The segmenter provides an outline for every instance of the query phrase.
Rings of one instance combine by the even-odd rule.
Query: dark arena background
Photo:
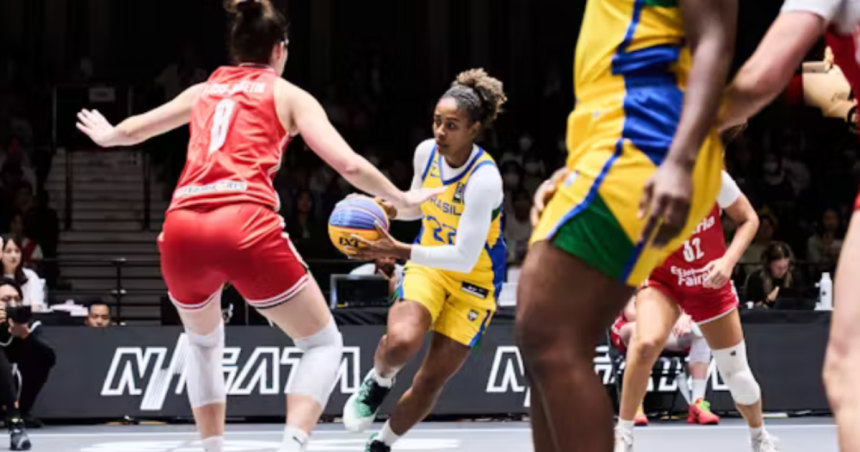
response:
[[[48,349],[48,375],[29,376],[25,366],[17,366],[16,385],[30,402],[21,404],[34,450],[57,452],[201,452],[184,386],[188,344],[161,277],[157,240],[170,198],[184,164],[189,132],[186,127],[132,148],[100,149],[74,127],[78,110],[97,107],[111,122],[154,108],[227,63],[227,15],[220,0],[0,0],[0,231],[24,238],[21,255],[30,276],[24,302],[33,305],[32,338],[13,337],[13,341],[38,340]],[[458,72],[479,67],[503,81],[510,102],[482,143],[498,163],[504,180],[508,274],[495,319],[461,371],[450,381],[430,417],[395,446],[395,450],[530,451],[529,390],[513,331],[517,281],[529,237],[528,212],[534,190],[565,162],[565,119],[574,106],[573,57],[585,0],[272,0],[289,20],[289,57],[284,78],[315,95],[344,139],[404,190],[410,187],[414,146],[431,137],[432,108]],[[836,436],[821,376],[830,323],[830,310],[813,309],[820,296],[819,280],[832,278],[860,177],[860,147],[852,117],[824,118],[821,109],[802,105],[790,88],[755,119],[726,149],[725,164],[762,219],[759,232],[732,277],[739,294],[750,364],[762,388],[769,430],[780,438],[782,452],[837,451]],[[344,258],[330,243],[326,224],[334,205],[354,190],[298,139],[290,144],[275,182],[286,230],[331,304],[345,344],[340,376],[309,451],[360,451],[368,436],[346,433],[340,419],[343,404],[372,366],[374,349],[384,332],[389,305],[376,279],[343,277],[364,263]],[[229,395],[227,447],[228,451],[275,451],[281,444],[286,390],[302,352],[250,308],[233,288],[227,287],[221,304],[228,323],[224,370]],[[699,451],[748,450],[747,431],[712,361],[706,397],[723,420],[719,426],[686,426],[686,404],[677,381],[684,358],[664,357],[654,369],[644,407],[653,424],[637,431],[637,452],[690,448]],[[749,297],[749,281],[763,271],[761,252],[777,240],[792,249],[791,271],[796,283],[790,300],[769,309]],[[734,70],[748,58],[779,11],[781,0],[741,1]],[[595,348],[594,367],[616,405],[625,358],[605,339]],[[416,222],[393,222],[392,235],[410,244],[421,226]],[[400,376],[395,396],[405,391],[421,360],[414,360]],[[825,59],[824,40],[806,57],[810,63]],[[730,219],[723,218],[727,239],[735,231]],[[391,397],[382,410],[383,421],[396,397]]]

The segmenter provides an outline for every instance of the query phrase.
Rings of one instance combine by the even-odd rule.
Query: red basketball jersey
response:
[[[668,257],[664,263],[653,271],[649,279],[655,279],[671,285],[676,292],[686,294],[711,290],[702,287],[707,274],[705,269],[708,263],[722,257],[726,251],[726,245],[721,220],[722,209],[731,205],[739,196],[740,192],[736,184],[724,170],[722,176],[722,185],[718,200],[710,212],[697,227],[694,233],[681,247]]]
[[[262,204],[277,211],[281,205],[272,183],[279,166],[289,138],[277,115],[274,98],[275,82],[279,77],[272,68],[255,66],[220,67],[211,75],[193,109],[190,125],[191,133],[187,154],[187,160],[169,210],[200,206],[213,207],[242,202]]]

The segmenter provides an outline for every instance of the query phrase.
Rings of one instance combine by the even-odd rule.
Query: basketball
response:
[[[351,236],[355,235],[371,241],[379,240],[379,233],[374,226],[377,221],[387,231],[389,227],[389,220],[382,206],[370,197],[359,196],[361,197],[350,197],[343,200],[335,206],[329,219],[328,229],[330,238],[334,246],[344,254],[350,254],[343,249],[346,245],[357,249],[361,246],[360,242]]]

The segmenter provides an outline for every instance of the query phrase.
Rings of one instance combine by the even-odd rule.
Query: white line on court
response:
[[[114,437],[168,436],[168,437],[197,435],[195,431],[175,432],[162,432],[151,430],[137,432],[114,432],[70,433],[29,433],[30,438],[60,438],[91,437],[95,438]],[[411,434],[428,433],[454,433],[469,434],[492,433],[526,433],[532,430],[524,427],[508,428],[424,428],[419,427],[410,431]],[[737,425],[702,426],[679,425],[675,426],[665,425],[644,427],[641,431],[694,430],[745,430],[749,428],[745,425],[739,424]],[[772,423],[766,426],[768,430],[809,429],[836,429],[834,424],[776,424]],[[283,435],[283,430],[241,431],[228,431],[227,436],[266,435]],[[313,435],[361,435],[342,430],[316,430]],[[0,438],[8,437],[8,434],[1,434]]]

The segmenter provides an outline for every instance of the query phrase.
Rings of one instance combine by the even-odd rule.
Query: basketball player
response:
[[[612,414],[609,401],[593,368],[594,345],[650,271],[680,246],[712,208],[721,184],[722,146],[713,124],[733,52],[737,1],[592,0],[587,3],[576,51],[575,72],[576,107],[568,119],[568,173],[544,211],[533,234],[519,284],[516,331],[532,387],[532,425],[536,452],[579,450],[593,452],[609,452],[613,449]]]
[[[772,25],[752,57],[745,63],[728,89],[721,115],[721,127],[728,127],[745,121],[774,99],[784,88],[808,51],[825,32],[828,46],[832,49],[835,62],[845,75],[854,93],[860,92],[860,26],[860,0],[786,0],[780,14]],[[839,441],[842,452],[860,452],[860,393],[856,387],[856,377],[860,372],[860,332],[856,326],[860,313],[860,248],[860,197],[858,197],[837,268],[834,290],[834,311],[824,373],[825,384],[839,429]]]
[[[700,330],[712,351],[718,370],[729,388],[737,408],[750,426],[753,452],[777,452],[775,442],[764,429],[760,388],[748,365],[743,333],[737,307],[739,302],[730,278],[735,266],[757,233],[759,221],[756,212],[730,176],[723,170],[721,187],[717,201],[706,218],[697,226],[692,236],[660,266],[653,270],[636,297],[636,332],[627,357],[615,446],[615,452],[631,452],[633,448],[633,429],[635,412],[644,398],[652,369],[682,311],[688,313]],[[730,246],[726,249],[720,217],[723,210],[739,225]],[[713,416],[702,401],[697,399],[690,409],[690,421],[696,423],[703,416]],[[691,361],[698,359],[691,355]]]
[[[719,424],[720,417],[710,411],[705,398],[707,381],[711,356],[711,351],[698,329],[694,328],[691,317],[683,312],[671,330],[662,350],[671,352],[684,353],[688,355],[688,370],[693,383],[692,393],[685,395],[686,400],[695,402],[689,405],[688,422],[703,425]],[[616,319],[611,328],[611,336],[612,346],[629,359],[630,349],[637,327],[636,303],[634,297]],[[640,403],[636,410],[633,420],[635,426],[647,426],[649,422]]]
[[[399,210],[397,220],[422,219],[422,229],[413,246],[398,242],[380,227],[381,239],[372,243],[359,239],[367,245],[357,251],[357,257],[369,259],[389,256],[407,260],[398,302],[390,309],[387,332],[378,345],[373,368],[365,378],[359,391],[348,400],[344,408],[344,424],[350,431],[363,431],[373,422],[381,405],[393,386],[396,373],[421,350],[425,333],[433,330],[430,348],[410,388],[397,403],[389,419],[378,434],[372,436],[367,446],[367,452],[388,452],[397,439],[427,416],[446,383],[459,369],[492,320],[506,269],[506,247],[501,229],[502,181],[498,168],[488,153],[474,143],[480,132],[491,126],[506,99],[500,82],[479,69],[462,72],[436,105],[433,122],[434,140],[424,141],[416,148],[412,189],[445,187],[445,191],[417,209]]]
[[[305,450],[308,436],[326,405],[341,363],[342,339],[319,289],[283,230],[284,222],[276,212],[280,204],[272,183],[288,141],[299,133],[317,154],[354,185],[406,209],[425,200],[430,194],[400,192],[373,166],[352,151],[328,121],[320,104],[309,94],[280,78],[287,59],[286,20],[267,0],[247,0],[229,7],[235,14],[231,31],[230,50],[238,65],[221,67],[204,83],[193,86],[163,106],[112,126],[98,112],[85,110],[79,113],[77,127],[103,147],[134,145],[191,122],[191,134],[186,165],[166,216],[163,232],[159,237],[162,271],[171,297],[184,323],[191,351],[187,379],[188,396],[207,452],[224,452],[226,392],[223,370],[224,329],[219,303],[224,283],[231,282],[252,306],[287,333],[304,353],[287,399],[287,426],[281,452]]]

